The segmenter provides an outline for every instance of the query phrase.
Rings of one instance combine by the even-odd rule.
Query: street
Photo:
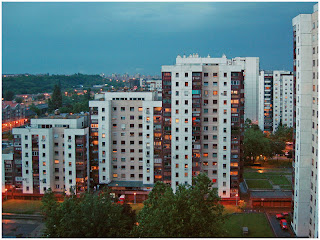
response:
[[[10,237],[19,237],[17,238],[25,237],[29,237],[34,238],[41,237],[41,232],[44,227],[44,223],[40,220],[17,219],[16,219],[2,219],[2,236],[3,238]]]
[[[267,216],[273,230],[276,235],[276,237],[291,238],[294,236],[292,232],[291,231],[290,226],[289,228],[290,223],[288,221],[288,225],[289,229],[287,230],[282,230],[280,226],[280,220],[277,219],[275,215],[278,213],[281,213],[281,210],[277,211],[279,212],[266,212]]]

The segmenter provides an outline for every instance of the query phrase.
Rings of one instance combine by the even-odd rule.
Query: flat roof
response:
[[[292,192],[290,191],[281,191],[277,190],[279,191],[250,191],[250,194],[251,198],[292,198]]]

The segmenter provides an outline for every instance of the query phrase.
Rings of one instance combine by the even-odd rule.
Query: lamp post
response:
[[[5,200],[7,200],[7,187],[5,190]]]
[[[134,204],[136,204],[136,191],[134,194]]]
[[[237,207],[237,202],[238,194],[236,194],[236,205]]]

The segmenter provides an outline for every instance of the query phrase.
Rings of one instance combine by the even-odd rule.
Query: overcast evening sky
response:
[[[162,65],[169,65],[174,64],[177,55],[197,53],[201,56],[221,57],[224,52],[228,58],[237,57],[260,57],[260,68],[267,70],[292,70],[293,49],[292,18],[302,13],[308,14],[312,13],[314,2],[290,3],[265,2],[241,3],[228,2],[176,3],[163,2],[159,3],[113,3],[109,2],[85,3],[61,3],[57,2],[49,3],[25,3],[3,2],[2,7],[2,73],[32,73],[71,74],[80,72],[85,74],[98,73],[119,73],[160,75]]]

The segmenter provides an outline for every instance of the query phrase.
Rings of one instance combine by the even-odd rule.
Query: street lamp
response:
[[[7,187],[5,190],[5,200],[7,200]]]
[[[134,204],[136,204],[136,191],[134,194]]]
[[[237,207],[237,202],[238,194],[236,194],[236,205]]]

